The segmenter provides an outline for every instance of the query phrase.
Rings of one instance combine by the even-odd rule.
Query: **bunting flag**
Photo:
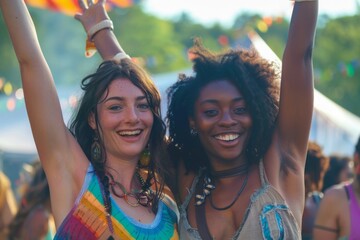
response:
[[[54,11],[58,11],[68,15],[73,15],[78,12],[81,12],[78,2],[78,0],[25,0],[26,3],[34,7],[53,10]],[[107,3],[109,8],[114,7],[126,8],[131,6],[135,4],[136,0],[108,0]]]

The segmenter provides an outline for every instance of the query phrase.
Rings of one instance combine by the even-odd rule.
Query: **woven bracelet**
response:
[[[127,59],[131,59],[130,56],[123,52],[120,52],[116,54],[112,59],[117,62],[119,63],[121,60],[127,58]]]
[[[87,33],[89,41],[93,41],[93,38],[96,33],[103,29],[109,29],[113,30],[113,22],[111,20],[107,19],[98,23],[91,27]]]

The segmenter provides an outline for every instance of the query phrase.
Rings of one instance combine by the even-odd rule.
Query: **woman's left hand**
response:
[[[95,25],[96,24],[104,20],[110,19],[107,13],[105,6],[106,0],[99,0],[95,3],[91,0],[78,0],[79,5],[82,10],[82,13],[78,13],[74,15],[75,19],[81,22],[87,34],[89,30],[89,29]]]

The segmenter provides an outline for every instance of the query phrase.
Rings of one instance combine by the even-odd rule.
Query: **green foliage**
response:
[[[360,108],[358,103],[360,98],[360,26],[359,24],[360,18],[359,14],[354,16],[347,16],[329,20],[323,27],[318,30],[315,46],[314,60],[316,69],[316,88],[331,99],[350,111],[360,116]]]
[[[145,61],[145,65],[149,71],[155,73],[180,69],[189,65],[185,58],[182,46],[176,38],[172,23],[147,14],[146,14],[137,6],[131,8],[127,9],[126,14],[122,14],[123,10],[118,9],[111,12],[111,18],[113,19],[115,27],[115,33],[127,53],[133,57],[140,57]]]

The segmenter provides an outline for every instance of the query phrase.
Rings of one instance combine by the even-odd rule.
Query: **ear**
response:
[[[93,130],[96,130],[97,129],[97,125],[95,120],[95,116],[94,112],[91,112],[89,116],[88,117],[88,123]]]

